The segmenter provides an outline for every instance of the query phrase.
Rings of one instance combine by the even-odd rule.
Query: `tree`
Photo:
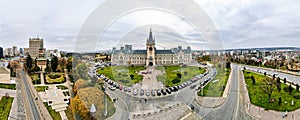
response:
[[[81,89],[85,87],[86,87],[87,83],[86,81],[82,79],[78,79],[75,83],[74,87],[73,91],[74,89],[74,93],[76,93]]]
[[[251,75],[251,79],[253,84],[255,85],[255,81],[256,82],[254,77],[255,76]]]
[[[66,69],[67,67],[68,72],[70,72],[72,68],[72,59],[73,61],[72,57],[69,57],[66,64]]]
[[[51,68],[49,66],[49,60],[47,59],[45,71],[46,72],[48,73],[51,72]]]
[[[132,75],[131,73],[130,78],[133,79],[134,77],[133,73]]]
[[[266,74],[268,73],[264,72],[264,76],[268,75]]]
[[[289,88],[290,95],[292,93],[293,89],[290,83]]]
[[[283,81],[284,81],[285,84],[286,82],[286,78],[285,77]]]
[[[266,94],[268,95],[268,98],[269,100],[273,92],[275,83],[274,80],[270,79],[271,78],[266,77],[263,81],[260,87],[261,87],[262,91]]]
[[[78,64],[76,68],[78,69],[76,69],[78,77],[81,79],[83,79],[87,80],[88,78],[88,69],[86,65],[84,64],[79,64],[79,66]]]
[[[186,71],[184,71],[184,75],[187,76],[188,72]]]
[[[279,93],[281,90],[281,84],[279,84],[281,83],[277,84],[277,89]]]
[[[181,79],[182,75],[181,73],[177,73],[177,75],[176,73],[177,77]]]
[[[274,73],[272,79],[275,80],[276,76]]]
[[[280,81],[280,77],[277,77],[276,81],[277,79],[277,84],[278,84],[282,83]]]
[[[29,72],[31,70],[32,66],[32,59],[30,55],[28,55],[26,59],[26,68]]]
[[[231,63],[230,62],[226,62],[226,68],[229,69],[230,69]]]
[[[296,91],[299,91],[299,84],[296,84]]]
[[[60,66],[62,71],[64,71],[64,69],[66,65],[66,60],[63,58],[61,58],[58,62]]]
[[[51,67],[53,72],[56,72],[58,64],[58,58],[56,56],[52,56],[51,61]]]
[[[278,102],[279,105],[281,105],[282,101],[282,99],[283,98],[279,97]]]

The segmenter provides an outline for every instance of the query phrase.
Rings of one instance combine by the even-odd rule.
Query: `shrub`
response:
[[[289,88],[290,87],[285,87],[284,90],[286,92],[291,92]]]
[[[181,80],[178,78],[176,78],[172,80],[172,83],[175,84],[180,82]]]
[[[300,95],[298,94],[293,96],[295,99],[300,99]]]
[[[61,75],[59,74],[49,74],[49,76],[48,74],[49,78],[54,79],[61,77]]]

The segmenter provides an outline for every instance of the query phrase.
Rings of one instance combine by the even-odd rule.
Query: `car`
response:
[[[170,92],[175,92],[175,91],[174,87],[172,87],[168,88],[172,91]]]
[[[196,90],[200,90],[201,88],[198,84],[196,87]]]
[[[131,87],[128,87],[128,92],[131,92]]]
[[[161,89],[161,93],[164,95],[166,95],[167,94],[164,89]]]
[[[123,90],[123,86],[121,84],[119,87],[119,90]]]
[[[174,86],[174,91],[178,91],[179,87],[178,89],[178,86]]]
[[[165,90],[167,91],[166,92],[169,94],[171,94],[171,89],[169,88]]]
[[[195,85],[190,86],[191,89],[193,89],[197,86]]]
[[[154,96],[155,96],[155,91],[157,90],[151,90],[151,95]]]
[[[133,95],[137,95],[138,93],[138,89],[133,89]]]
[[[161,96],[161,90],[157,90],[157,95],[160,96]]]
[[[140,91],[140,95],[143,96],[144,94],[144,90],[142,88]]]
[[[150,96],[150,91],[149,88],[146,92],[146,96]]]
[[[180,85],[177,86],[179,87],[177,88],[182,89],[182,86]]]
[[[123,92],[127,92],[127,87],[124,86],[123,90],[125,91]]]
[[[115,87],[111,86],[108,87],[108,88],[113,91],[116,89]]]

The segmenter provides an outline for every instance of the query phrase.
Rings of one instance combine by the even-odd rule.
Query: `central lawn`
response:
[[[46,81],[44,81],[48,84],[59,84],[65,82],[65,78],[64,73],[52,73],[47,75],[46,76]]]
[[[0,104],[0,119],[3,120],[7,120],[9,116],[12,104],[14,98],[12,97],[8,97],[7,99],[4,95],[1,99]]]
[[[137,75],[138,71],[147,69],[143,66],[108,66],[110,67],[100,68],[98,69],[98,73],[104,75],[110,79],[114,80],[116,82],[126,86],[131,86],[136,83],[140,82],[143,78],[143,76],[141,75]],[[131,79],[130,75],[133,75],[133,79]]]
[[[244,71],[244,77],[247,85],[248,93],[249,94],[251,103],[255,105],[260,106],[266,109],[274,110],[279,111],[286,111],[284,110],[291,111],[300,108],[300,98],[296,99],[297,97],[294,96],[300,96],[300,92],[295,90],[294,87],[291,93],[289,92],[284,91],[284,88],[286,88],[289,86],[280,82],[281,88],[281,89],[279,92],[276,85],[273,85],[273,91],[269,101],[268,96],[263,90],[264,89],[263,85],[265,84],[266,76],[252,72],[246,71]],[[251,77],[252,74],[255,79],[255,84],[253,84]],[[282,103],[280,104],[279,104],[279,97],[281,97],[282,101],[281,99]],[[294,105],[291,105],[292,100],[294,101]],[[269,102],[270,100],[274,100],[274,102]],[[287,101],[287,104],[284,102]]]
[[[0,88],[9,89],[16,90],[16,84],[8,84],[0,83]]]
[[[203,89],[203,96],[202,93],[202,88],[198,93],[199,96],[216,97],[220,97],[222,96],[227,83],[230,72],[230,70],[228,69],[218,68],[217,66],[216,70],[217,70],[216,76],[211,80],[211,82],[206,85]]]
[[[165,72],[162,74],[157,76],[157,80],[163,82],[167,87],[174,86],[178,85],[192,79],[193,78],[198,75],[205,73],[206,70],[204,68],[192,66],[182,66],[184,67],[178,66],[160,66],[156,67],[157,70],[161,70]],[[175,79],[179,79],[179,82],[171,82]],[[178,77],[177,74],[181,74],[181,78]]]
[[[54,112],[56,111],[52,109],[50,105],[49,107],[45,101],[44,104],[51,116],[53,120],[61,120],[61,116],[60,116],[59,112]]]
[[[48,90],[48,86],[35,86],[35,88],[37,91],[38,92],[44,92],[47,88]]]

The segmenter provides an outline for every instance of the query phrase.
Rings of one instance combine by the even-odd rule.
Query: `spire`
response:
[[[150,29],[149,36],[147,40],[147,44],[154,44],[154,38],[152,34],[152,30],[150,26]]]

